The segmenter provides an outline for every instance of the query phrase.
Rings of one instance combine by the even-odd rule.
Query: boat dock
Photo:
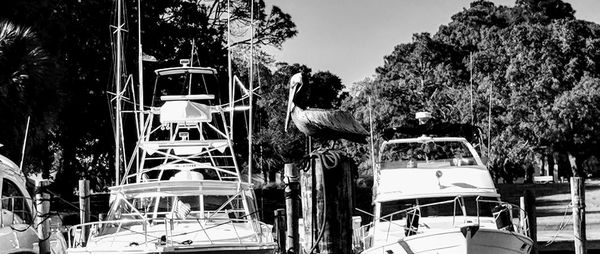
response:
[[[560,183],[532,184],[498,184],[499,191],[506,200],[513,203],[517,203],[524,190],[534,190],[536,197],[537,233],[538,246],[541,253],[573,253],[574,248],[573,237],[573,223],[570,204],[571,200],[570,187],[568,182]],[[588,253],[600,253],[600,219],[600,180],[596,179],[588,179],[585,183],[586,197],[585,201],[586,205],[586,233]]]

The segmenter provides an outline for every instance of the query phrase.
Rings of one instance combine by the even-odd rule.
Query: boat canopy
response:
[[[469,124],[457,123],[449,123],[438,121],[435,118],[423,124],[419,124],[417,120],[410,119],[403,125],[384,129],[383,138],[386,140],[390,140],[394,138],[402,138],[417,137],[422,135],[426,135],[436,137],[465,137],[470,143],[478,143],[482,137],[480,127]]]
[[[184,66],[180,67],[176,67],[164,68],[155,70],[156,75],[161,76],[170,75],[193,74],[210,74],[214,75],[218,72],[213,68],[207,67],[197,67]]]
[[[212,122],[212,115],[211,111],[210,106],[207,105],[189,101],[166,101],[160,108],[160,122],[163,124],[171,123],[188,124],[193,124],[203,122]]]

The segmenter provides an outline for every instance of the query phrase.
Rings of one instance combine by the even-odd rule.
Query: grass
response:
[[[525,190],[532,190],[536,196],[537,236],[539,242],[561,242],[573,240],[573,232],[571,212],[572,212],[571,204],[570,183],[567,182],[563,183],[531,184],[498,184],[497,187],[504,200],[514,204],[519,204],[519,198]],[[600,241],[600,200],[600,179],[587,179],[585,185],[586,233],[589,247],[594,247],[590,243]],[[561,231],[561,224],[565,224]]]

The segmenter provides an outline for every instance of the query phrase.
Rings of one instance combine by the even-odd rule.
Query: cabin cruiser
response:
[[[374,219],[372,223],[363,227],[362,246],[364,254],[413,253],[495,253],[530,253],[533,243],[529,235],[528,223],[524,212],[517,206],[501,201],[489,172],[476,150],[464,137],[438,137],[427,134],[432,124],[409,128],[398,128],[397,130],[413,133],[424,132],[420,137],[389,139],[380,146],[378,162],[375,169],[374,198]],[[465,128],[446,128],[456,130]]]
[[[39,239],[35,219],[36,213],[34,207],[34,203],[26,187],[26,178],[21,172],[18,166],[9,159],[0,154],[0,174],[1,206],[0,229],[0,252],[5,253],[39,253]],[[63,235],[59,232],[53,232],[50,236],[50,247],[51,253],[64,253],[66,248],[66,243]]]
[[[272,236],[272,227],[259,221],[256,201],[251,183],[243,179],[235,156],[228,113],[232,115],[231,104],[218,104],[214,94],[216,70],[212,68],[188,66],[185,61],[183,66],[155,70],[157,76],[150,105],[145,105],[139,126],[139,136],[132,156],[118,185],[111,187],[111,206],[105,220],[78,225],[71,228],[68,253],[265,253],[274,253],[277,246]]]

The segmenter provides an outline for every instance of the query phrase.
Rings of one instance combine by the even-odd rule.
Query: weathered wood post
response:
[[[276,209],[274,212],[274,225],[276,232],[276,238],[279,249],[279,253],[285,253],[286,249],[286,228],[285,215],[286,217],[285,209]]]
[[[321,152],[323,153],[310,161],[310,168],[302,173],[302,207],[304,223],[304,243],[303,247],[305,253],[310,253],[312,247],[316,244],[315,249],[316,253],[352,253],[352,236],[353,188],[353,175],[354,165],[352,161],[343,156],[335,155],[340,157],[332,160],[337,161],[337,165],[327,165],[331,167],[326,169],[321,160],[328,160],[332,152]],[[329,161],[324,164],[333,164]],[[339,153],[336,150],[332,153]]]
[[[295,166],[295,164],[285,164],[284,171],[285,181],[286,187],[285,187],[286,215],[287,234],[286,241],[286,253],[299,253],[299,229],[298,225],[299,211],[299,194],[300,187],[298,170]]]
[[[89,195],[90,193],[89,180],[79,180],[79,199],[80,219],[80,223],[85,223],[90,222],[90,208]],[[82,242],[83,246],[86,246],[87,242],[87,238],[89,234],[89,226],[85,226],[81,228],[81,232]]]
[[[315,220],[316,210],[314,208],[316,204],[315,191],[313,191],[313,186],[315,185],[314,168],[314,161],[315,160],[311,159],[306,169],[302,169],[301,174],[300,182],[301,190],[301,202],[302,208],[303,226],[303,233],[302,231],[304,241],[302,247],[305,253],[308,253],[316,240],[314,224]]]
[[[587,254],[586,240],[585,204],[585,190],[584,179],[580,177],[571,177],[571,187],[572,209],[573,218],[574,240],[574,248],[576,254]]]
[[[39,241],[39,254],[47,254],[51,253],[50,242],[49,240],[50,236],[50,220],[46,218],[49,216],[50,200],[50,196],[46,190],[46,189],[49,184],[49,180],[42,180],[40,181],[36,181],[35,190],[36,195],[35,197],[35,201],[37,213],[35,222],[37,226],[38,224],[37,230]]]
[[[531,253],[536,254],[538,253],[537,240],[537,225],[536,210],[536,206],[535,202],[536,202],[535,194],[530,190],[525,190],[523,195],[520,199],[520,205],[523,210],[521,212],[524,214],[521,216],[522,222],[525,214],[528,219],[529,225],[530,237],[533,241],[533,245]]]

